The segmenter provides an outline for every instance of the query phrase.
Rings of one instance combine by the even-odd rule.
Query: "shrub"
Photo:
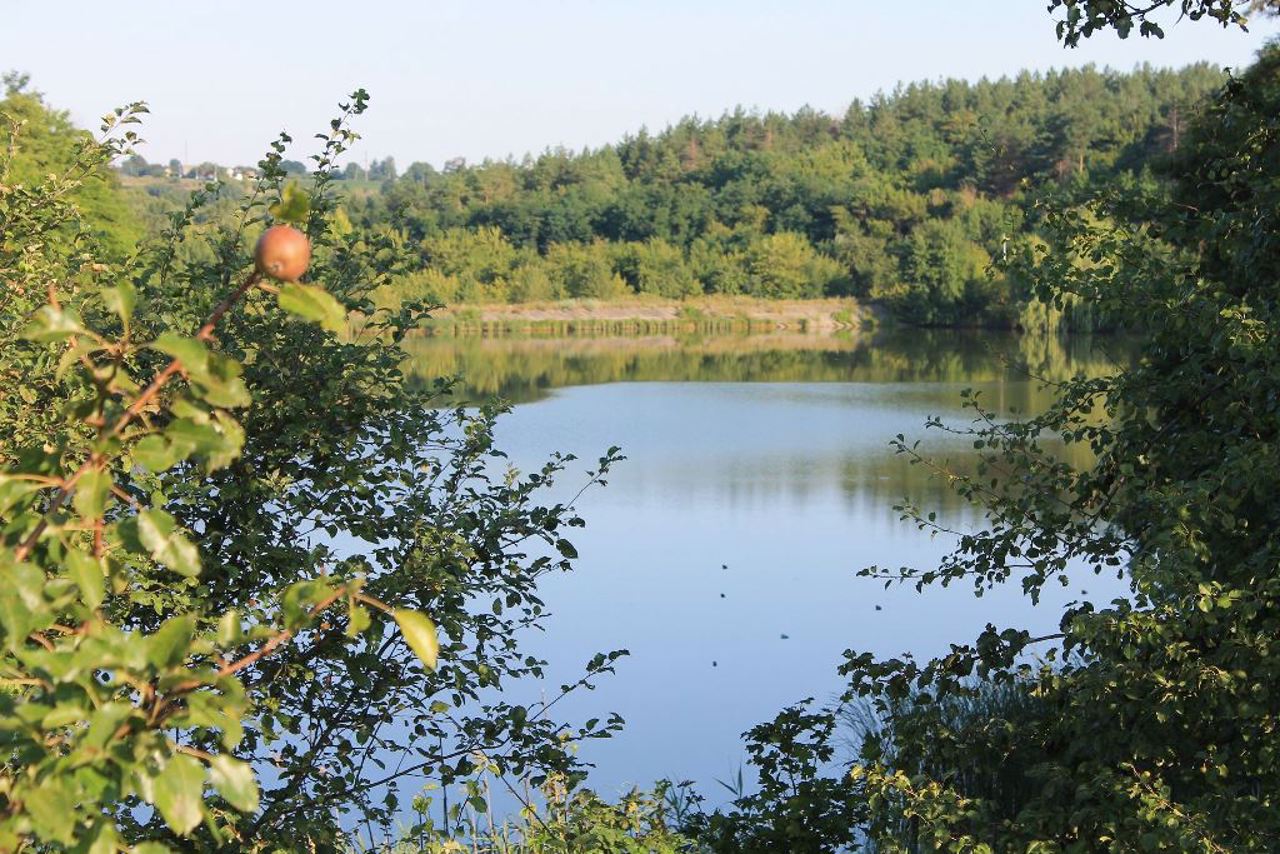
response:
[[[404,379],[400,342],[422,317],[418,305],[378,311],[369,297],[404,261],[392,236],[331,228],[338,157],[356,137],[347,122],[365,109],[366,95],[357,91],[325,135],[306,191],[284,183],[284,134],[260,164],[264,177],[231,217],[194,231],[190,225],[219,188],[203,189],[173,218],[162,239],[122,259],[99,241],[75,207],[77,182],[132,146],[138,107],[109,116],[102,142],[80,137],[69,172],[0,193],[0,276],[8,285],[0,326],[1,409],[7,428],[0,442],[0,676],[9,690],[0,696],[0,849],[139,851],[216,848],[344,851],[341,818],[386,826],[398,813],[394,782],[420,772],[450,781],[469,775],[473,751],[488,750],[499,769],[527,775],[580,773],[567,748],[577,738],[607,735],[617,719],[571,729],[547,715],[554,694],[525,706],[499,691],[515,680],[542,675],[543,662],[520,653],[516,632],[542,622],[537,579],[568,567],[575,553],[563,530],[582,523],[570,505],[538,502],[568,460],[557,457],[529,475],[506,470],[491,437],[500,409],[440,410],[435,397],[445,383],[424,390]],[[275,286],[251,271],[248,249],[264,221],[293,220],[310,236],[315,254],[308,281]],[[594,658],[572,690],[611,668],[614,653]],[[616,457],[610,452],[589,477],[598,482]],[[363,316],[361,336],[347,333],[352,310]],[[208,243],[200,254],[181,251],[187,240]]]

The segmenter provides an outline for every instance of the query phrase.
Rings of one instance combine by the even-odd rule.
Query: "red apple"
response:
[[[311,245],[309,239],[299,230],[289,225],[280,224],[267,229],[260,238],[255,249],[255,262],[258,272],[279,280],[289,282],[296,281],[307,271],[311,256]]]

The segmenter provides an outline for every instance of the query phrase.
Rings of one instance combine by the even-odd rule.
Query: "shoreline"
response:
[[[791,332],[825,335],[863,331],[877,325],[875,311],[851,298],[829,298],[810,300],[776,300],[739,296],[711,296],[680,300],[637,296],[612,300],[581,299],[517,304],[483,304],[451,306],[433,312],[422,333],[431,336],[510,335],[645,335],[696,332]]]

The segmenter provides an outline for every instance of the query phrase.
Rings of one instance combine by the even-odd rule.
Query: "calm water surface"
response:
[[[561,705],[561,713],[586,718],[617,710],[628,722],[622,736],[582,747],[583,756],[597,765],[593,785],[608,793],[663,777],[696,780],[713,796],[715,778],[729,779],[744,761],[740,733],[806,696],[826,699],[843,687],[835,671],[844,649],[927,656],[972,638],[987,622],[1046,630],[1055,627],[1062,603],[1082,598],[1106,601],[1121,590],[1117,581],[1092,578],[1053,594],[1037,609],[1014,590],[998,590],[977,599],[969,587],[915,593],[856,576],[863,566],[931,566],[952,544],[901,522],[891,505],[908,495],[956,527],[973,527],[978,518],[922,470],[893,455],[888,441],[898,433],[925,438],[927,448],[961,466],[971,462],[971,444],[921,429],[930,414],[966,422],[959,392],[971,386],[1003,412],[1039,410],[1052,398],[1041,379],[1108,371],[1113,363],[1104,342],[1028,341],[991,334],[915,334],[876,340],[778,336],[681,341],[657,338],[553,341],[427,340],[416,343],[414,365],[427,376],[461,371],[468,381],[462,396],[501,394],[518,403],[499,428],[499,445],[526,471],[558,449],[592,461],[613,444],[627,456],[604,488],[588,492],[579,504],[589,526],[572,537],[581,554],[578,572],[554,578],[543,588],[552,616],[546,634],[529,637],[529,648],[553,662],[548,688],[572,679],[593,652],[625,647],[632,653],[597,690]]]

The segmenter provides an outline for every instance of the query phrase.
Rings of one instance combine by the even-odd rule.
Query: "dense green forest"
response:
[[[375,192],[352,194],[347,212],[357,226],[391,229],[421,254],[422,268],[399,279],[398,293],[445,303],[618,297],[634,291],[678,298],[707,292],[793,298],[845,295],[883,302],[905,321],[922,324],[1031,325],[1042,321],[1020,283],[988,268],[1034,242],[1038,219],[1032,203],[1049,189],[1082,198],[1097,185],[1149,180],[1149,169],[1178,148],[1190,116],[1225,77],[1206,64],[1173,71],[1142,67],[1128,74],[1088,68],[991,80],[913,84],[850,106],[842,117],[804,109],[792,115],[733,112],[714,120],[687,118],[657,135],[642,131],[617,144],[586,152],[549,151],[537,157],[436,170],[419,163]]]
[[[457,159],[441,170],[416,162],[399,174],[389,157],[367,175],[358,167],[342,170],[346,206],[337,227],[378,234],[417,258],[377,293],[384,306],[411,299],[443,304],[523,302],[577,298],[616,298],[638,293],[678,299],[701,294],[740,294],[766,298],[854,297],[883,305],[902,321],[921,325],[1056,326],[1065,319],[1032,300],[1025,284],[992,265],[1028,251],[1038,238],[1037,200],[1083,200],[1099,185],[1153,183],[1162,163],[1178,148],[1193,115],[1226,77],[1205,63],[1175,71],[1145,67],[1124,73],[1090,67],[992,80],[915,83],[852,105],[840,117],[805,108],[792,115],[735,110],[715,120],[688,117],[659,133],[639,132],[614,145],[577,153],[563,150],[469,166]],[[184,198],[176,183],[150,182],[131,195],[139,215],[159,231]],[[1066,326],[1093,328],[1100,322],[1090,310],[1067,307]],[[242,190],[230,181],[218,191],[232,199]],[[296,175],[302,164],[283,160],[285,170]]]

